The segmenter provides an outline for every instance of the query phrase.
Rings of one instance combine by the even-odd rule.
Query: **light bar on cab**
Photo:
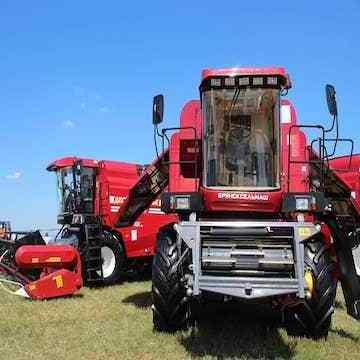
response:
[[[232,75],[228,76],[219,76],[205,79],[200,87],[202,91],[211,89],[220,88],[226,88],[249,87],[273,88],[277,88],[279,89],[286,85],[285,81],[281,76],[258,75],[254,76],[250,75],[246,76],[236,75]]]
[[[252,83],[254,86],[258,86],[263,85],[264,81],[263,83],[263,77],[253,77],[252,82]]]
[[[240,77],[238,80],[239,87],[240,86],[246,86],[250,85],[250,81],[249,77]]]
[[[233,77],[229,77],[225,78],[225,86],[235,86],[235,78]]]
[[[219,78],[212,78],[211,81],[211,86],[216,87],[221,87],[221,79]]]
[[[277,79],[278,81],[277,77],[267,77],[267,84],[270,85],[277,85],[278,82]]]

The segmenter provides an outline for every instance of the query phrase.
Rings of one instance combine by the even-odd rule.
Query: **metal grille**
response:
[[[203,275],[236,276],[261,276],[294,277],[294,261],[293,242],[294,235],[292,227],[278,227],[274,226],[260,227],[227,227],[203,226],[200,228],[201,242],[201,266]]]

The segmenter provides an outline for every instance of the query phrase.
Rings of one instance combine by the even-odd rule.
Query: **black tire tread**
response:
[[[331,318],[335,308],[336,286],[336,282],[333,278],[334,263],[330,255],[326,245],[323,241],[321,237],[314,237],[305,244],[305,269],[311,270],[314,278],[314,290],[311,299],[306,299],[304,303],[285,310],[285,320],[288,334],[294,336],[304,336],[315,339],[326,338],[331,325]]]
[[[159,230],[154,258],[153,261],[152,282],[153,317],[154,329],[158,331],[173,332],[187,328],[190,321],[190,312],[188,299],[186,295],[186,290],[183,282],[182,267],[180,260],[180,256],[176,240],[177,234],[170,224]]]

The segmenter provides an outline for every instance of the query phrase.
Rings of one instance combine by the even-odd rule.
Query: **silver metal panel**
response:
[[[304,279],[304,245],[302,241],[300,240],[299,235],[299,231],[297,227],[295,225],[294,234],[294,247],[295,255],[294,253],[295,265],[295,274],[298,281],[298,294],[297,292],[298,297],[302,299],[305,298]]]
[[[223,277],[201,276],[199,280],[200,282],[200,289],[246,299],[253,299],[285,294],[297,293],[298,289],[298,283],[297,279],[279,279],[259,278],[249,277],[247,278]]]
[[[197,225],[190,225],[188,224],[184,226],[183,224],[175,224],[174,227],[175,231],[177,232],[179,236],[186,244],[189,248],[193,249],[195,243],[196,235],[196,229]]]

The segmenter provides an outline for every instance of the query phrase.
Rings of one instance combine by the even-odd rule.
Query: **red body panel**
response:
[[[118,212],[120,207],[124,202],[128,196],[130,188],[135,184],[140,177],[141,173],[141,169],[139,165],[109,161],[99,161],[99,169],[97,177],[97,193],[99,194],[97,202],[96,213],[102,215],[105,224],[120,234],[124,243],[126,255],[129,258],[153,255],[156,235],[160,226],[175,220],[175,216],[163,214],[160,209],[160,202],[156,201],[147,209],[142,213],[133,226],[122,228],[116,228],[115,224],[118,218]]]
[[[267,213],[279,212],[280,208],[282,196],[282,191],[266,192],[246,192],[203,189],[204,204],[207,210],[212,211],[235,211],[250,212],[259,211]]]
[[[195,144],[190,142],[195,138],[200,139],[202,136],[202,123],[200,107],[200,101],[192,100],[185,104],[181,112],[180,119],[180,127],[184,128],[177,132],[171,137],[170,148],[170,160],[173,164],[170,166],[169,187],[169,191],[176,191],[181,188],[181,191],[197,191],[198,185],[198,180],[195,176],[195,166],[190,164],[184,165],[177,164],[180,161],[192,161],[196,160],[196,156],[200,157],[198,153],[194,152]],[[198,177],[201,175],[201,167],[197,167]]]
[[[290,187],[288,190],[289,171],[288,167],[289,151],[289,145],[291,142],[291,161],[306,161],[308,157],[306,149],[307,143],[306,135],[299,128],[293,127],[290,135],[290,128],[295,125],[298,125],[297,115],[294,107],[289,100],[281,100],[281,134],[280,145],[281,183],[281,189],[291,192],[307,192],[309,189],[308,177],[309,173],[309,164],[302,164],[294,163],[290,164]]]

